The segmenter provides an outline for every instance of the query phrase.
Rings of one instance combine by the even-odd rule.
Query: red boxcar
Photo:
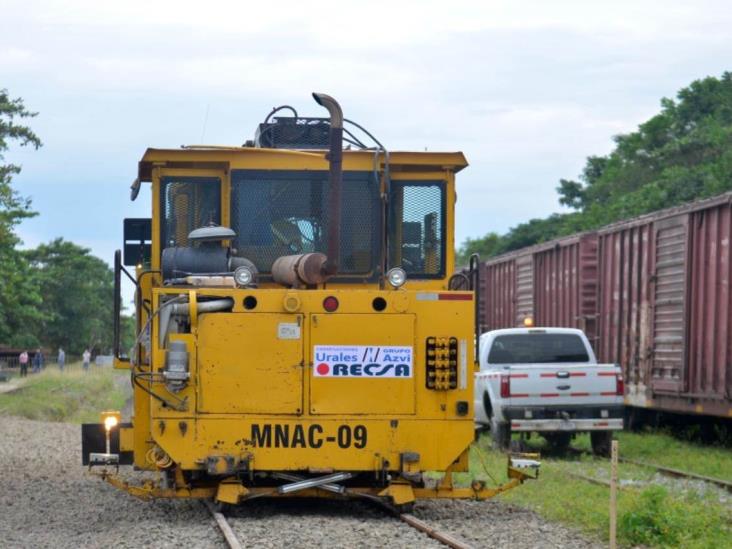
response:
[[[481,281],[481,327],[483,331],[522,325],[525,317],[532,317],[537,326],[577,327],[583,329],[593,343],[596,333],[597,266],[597,233],[585,233],[549,242],[493,258],[482,264]]]
[[[482,328],[486,330],[519,325],[525,316],[533,316],[537,326],[580,327],[588,333],[601,362],[617,362],[623,366],[626,379],[626,402],[630,405],[659,410],[732,417],[732,252],[732,192],[718,197],[624,221],[599,230],[561,239],[510,253],[485,262],[482,267]]]

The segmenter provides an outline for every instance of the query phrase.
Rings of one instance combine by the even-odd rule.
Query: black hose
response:
[[[477,364],[480,361],[479,344],[481,332],[480,319],[480,259],[478,254],[474,253],[470,257],[469,265],[472,289],[475,294],[474,314],[475,332],[475,360]]]
[[[295,118],[300,118],[295,108],[289,105],[280,105],[282,106],[275,107],[267,116],[264,121],[264,124],[267,124],[272,116],[276,113],[280,111],[285,109],[289,110],[293,113]]]

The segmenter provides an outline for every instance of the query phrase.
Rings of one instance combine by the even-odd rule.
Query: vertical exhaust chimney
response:
[[[328,276],[333,276],[338,272],[340,248],[341,202],[342,180],[342,153],[343,115],[341,107],[335,99],[328,95],[320,93],[312,93],[313,97],[317,103],[328,110],[330,117],[330,132],[329,137],[330,145],[327,157],[329,161],[329,185],[328,210],[328,236],[327,259],[324,269]]]

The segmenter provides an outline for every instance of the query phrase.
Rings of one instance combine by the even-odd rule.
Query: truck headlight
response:
[[[387,280],[394,288],[398,288],[404,285],[407,279],[407,275],[403,268],[398,267],[394,267],[387,272],[386,275]]]
[[[239,266],[234,272],[234,279],[238,287],[244,287],[248,286],[253,283],[254,279],[254,273],[249,267],[245,266]]]

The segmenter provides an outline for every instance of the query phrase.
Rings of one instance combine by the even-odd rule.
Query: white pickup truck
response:
[[[475,399],[476,422],[479,426],[490,426],[495,446],[504,449],[509,446],[512,432],[528,433],[539,432],[555,449],[566,449],[575,433],[590,432],[593,452],[599,455],[608,455],[613,431],[623,429],[623,400],[624,386],[621,369],[615,364],[598,364],[589,342],[581,330],[562,328],[517,328],[489,331],[480,337],[480,372],[476,374]]]

